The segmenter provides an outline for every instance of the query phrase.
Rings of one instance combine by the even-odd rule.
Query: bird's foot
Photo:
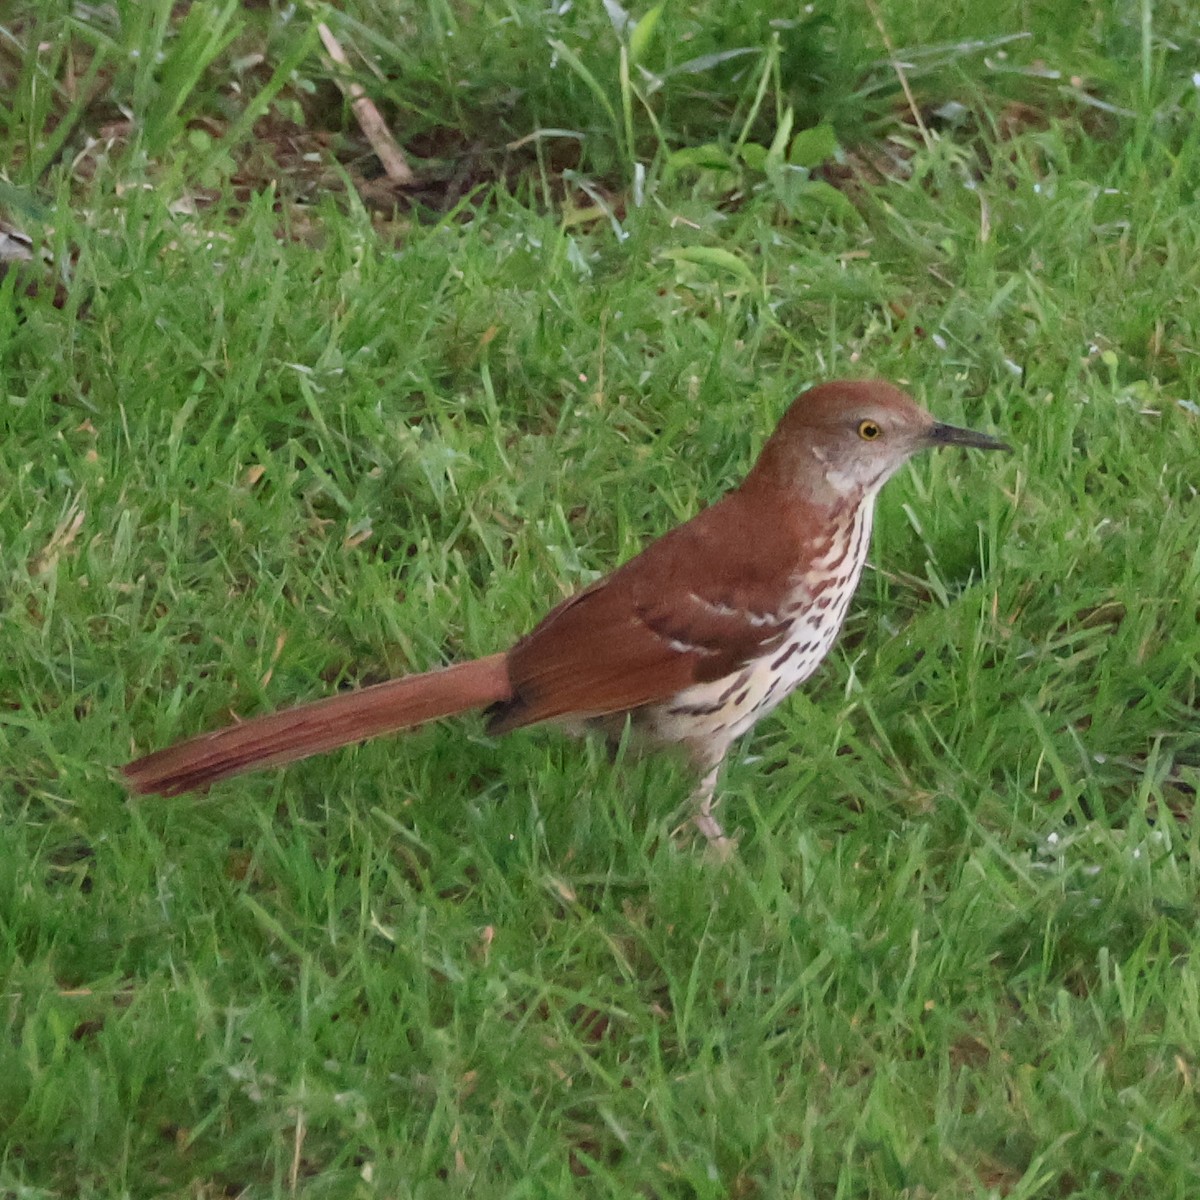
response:
[[[687,840],[688,828],[703,835],[706,842],[705,857],[714,863],[724,863],[736,856],[738,848],[738,838],[727,835],[713,810],[715,806],[710,798],[694,805],[690,818],[674,829],[672,835],[674,840],[680,844]]]
[[[705,848],[704,857],[710,863],[718,866],[727,864],[737,858],[740,839],[723,834],[709,839]]]

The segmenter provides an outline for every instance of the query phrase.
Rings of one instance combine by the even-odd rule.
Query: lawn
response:
[[[33,244],[0,284],[0,1196],[789,1197],[1194,1197],[1200,1172],[1200,329],[1200,32],[1189,3],[816,4],[783,12],[749,0],[622,11],[618,5],[352,0],[338,9],[158,0],[91,8],[14,0],[0,21],[0,216]],[[737,482],[791,398],[808,384],[849,374],[901,381],[942,419],[1004,434],[1012,456],[946,452],[914,462],[882,493],[869,567],[839,645],[815,678],[730,756],[722,812],[741,849],[725,866],[672,834],[691,781],[670,758],[622,756],[541,728],[493,740],[471,716],[170,800],[129,798],[116,771],[129,758],[230,719],[508,646],[550,607]],[[409,159],[416,184],[391,185],[342,94],[315,27],[324,18]]]

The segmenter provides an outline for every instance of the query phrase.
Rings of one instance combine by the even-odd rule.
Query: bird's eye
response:
[[[882,431],[879,425],[875,422],[871,420],[862,420],[858,426],[858,435],[864,440],[871,441],[875,440],[881,436]]]

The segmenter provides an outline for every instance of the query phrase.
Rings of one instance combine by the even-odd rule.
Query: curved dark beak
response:
[[[958,446],[990,450],[1011,451],[1012,447],[1001,439],[975,431],[942,423],[934,423],[927,436],[928,444],[935,447],[948,446]]]

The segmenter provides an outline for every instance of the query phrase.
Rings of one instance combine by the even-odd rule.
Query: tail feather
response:
[[[361,740],[509,699],[511,695],[506,656],[502,653],[422,674],[407,676],[255,718],[180,743],[134,761],[122,768],[128,787],[138,794],[177,795],[253,769],[293,762]]]

